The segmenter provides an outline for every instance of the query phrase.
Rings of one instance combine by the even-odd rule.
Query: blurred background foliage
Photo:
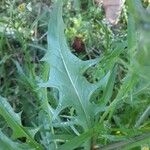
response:
[[[11,105],[17,113],[18,112],[22,111],[22,121],[24,126],[33,126],[38,123],[37,114],[40,108],[38,103],[37,105],[37,99],[40,99],[37,88],[37,84],[43,77],[42,73],[47,64],[40,61],[40,60],[45,54],[47,47],[47,26],[52,2],[49,0],[32,0],[32,2],[28,0],[1,0],[0,3],[0,95],[7,97]],[[125,4],[119,21],[117,25],[113,26],[107,22],[102,5],[97,5],[91,0],[80,1],[74,0],[65,2],[63,16],[66,27],[65,33],[70,47],[73,53],[80,58],[86,60],[100,57],[101,59],[100,63],[96,66],[92,67],[85,72],[85,76],[91,83],[96,82],[103,77],[106,72],[113,69],[115,63],[118,67],[116,77],[110,98],[109,105],[116,96],[119,91],[122,84],[131,79],[125,78],[128,73],[140,70],[138,64],[136,67],[131,65],[133,55],[127,47],[128,37],[128,32],[133,32],[127,28],[129,20],[128,21],[127,5]],[[110,122],[104,122],[108,128],[120,128],[124,127],[129,128],[133,128],[139,118],[149,105],[150,97],[150,88],[149,77],[145,80],[142,78],[137,77],[140,73],[134,76],[134,84],[128,87],[128,92],[124,96],[120,102]],[[48,88],[49,91],[48,96],[49,102],[54,109],[57,104],[57,91]],[[92,98],[92,101],[103,101],[104,96],[102,96],[104,91],[96,91]],[[11,132],[4,120],[0,118],[0,126],[9,136]],[[118,140],[113,137],[104,137],[103,139],[99,139],[99,143],[110,143]],[[144,132],[150,131],[150,122],[147,118],[142,125],[141,128]],[[127,131],[121,131],[112,131],[111,135],[122,135],[127,134]],[[148,59],[143,52],[136,56],[140,61],[145,58]],[[118,47],[119,43],[124,43],[125,47],[122,52]],[[142,77],[145,73],[149,75],[149,67],[144,71],[142,67]],[[143,5],[146,9],[149,5],[149,1],[143,1]],[[149,43],[143,43],[149,47],[150,49]],[[136,35],[134,34],[135,38],[131,40],[136,41]],[[126,87],[122,90],[126,91]],[[130,47],[134,49],[136,47]],[[150,37],[148,33],[148,38]]]

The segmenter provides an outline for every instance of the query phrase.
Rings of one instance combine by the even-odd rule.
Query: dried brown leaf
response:
[[[118,20],[120,16],[123,5],[124,4],[124,0],[103,0],[103,6],[105,10],[107,20],[112,24],[114,25],[117,24]]]
[[[98,4],[102,3],[106,14],[106,18],[108,21],[109,22],[113,25],[117,24],[119,18],[122,10],[123,5],[125,0],[95,0],[95,3]]]

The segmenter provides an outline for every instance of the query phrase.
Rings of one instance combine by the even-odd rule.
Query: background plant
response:
[[[0,144],[2,149],[58,149],[62,150],[79,149],[133,149],[131,148],[139,149],[143,145],[149,143],[149,122],[148,118],[149,114],[149,90],[150,86],[149,77],[149,22],[149,16],[148,11],[143,8],[141,2],[135,0],[131,2],[127,1],[128,10],[129,14],[127,27],[122,14],[119,27],[110,27],[103,21],[100,20],[104,18],[102,9],[96,8],[91,2],[87,3],[90,7],[79,9],[71,9],[72,5],[65,1],[63,17],[66,25],[65,36],[61,10],[62,6],[62,1],[57,1],[50,12],[49,9],[50,3],[46,1],[37,3],[33,1],[32,6],[29,2],[23,3],[17,3],[17,1],[2,1],[1,10],[1,30],[0,35],[1,55],[0,67],[1,73],[1,86],[0,109],[1,121]],[[72,52],[71,45],[73,38],[80,34],[86,45],[86,51],[80,53]],[[29,23],[32,17],[34,22]],[[72,19],[67,19],[71,16],[75,17]],[[91,51],[97,49],[98,53]],[[46,21],[50,18],[49,23]]]

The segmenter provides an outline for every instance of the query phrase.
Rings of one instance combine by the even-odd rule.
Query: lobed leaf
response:
[[[31,146],[30,148],[29,145],[25,144],[21,144],[17,142],[15,142],[13,141],[4,134],[2,134],[4,133],[0,131],[0,149],[3,150],[7,150],[5,149],[10,150],[15,150],[13,149],[21,150],[26,149],[31,150]]]
[[[40,86],[43,87],[53,87],[58,89],[59,91],[59,103],[57,108],[53,117],[54,120],[58,114],[65,108],[69,107],[73,107],[76,111],[77,115],[76,119],[78,124],[83,127],[84,130],[86,130],[92,126],[94,122],[95,110],[98,106],[97,105],[90,102],[90,98],[93,93],[97,88],[102,87],[105,85],[109,77],[109,73],[105,76],[105,80],[101,80],[97,83],[95,84],[89,83],[83,75],[83,74],[89,67],[98,63],[98,59],[83,61],[78,58],[74,55],[72,54],[67,45],[66,39],[64,33],[64,23],[62,17],[62,1],[57,1],[50,16],[50,19],[48,27],[48,50],[45,56],[42,60],[46,61],[49,63],[50,67],[49,80],[45,83],[41,83]]]
[[[27,140],[30,146],[34,147],[32,148],[37,148],[38,150],[42,150],[43,148],[35,141],[33,137],[34,137],[35,132],[31,131],[26,128],[22,126],[21,121],[21,119],[20,114],[15,113],[13,109],[9,103],[8,103],[6,99],[0,96],[0,116],[1,114],[6,121],[9,126],[13,131],[12,138],[15,139],[22,137],[26,137]]]

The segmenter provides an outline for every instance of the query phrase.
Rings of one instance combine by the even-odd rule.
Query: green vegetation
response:
[[[150,20],[149,4],[148,1],[142,2],[139,0],[127,0],[125,4],[118,24],[113,26],[106,22],[104,11],[102,7],[95,4],[91,0],[83,1],[78,0],[70,1],[56,0],[52,2],[47,0],[39,1],[34,0],[31,2],[27,0],[25,3],[15,0],[1,0],[0,5],[0,108],[0,150],[66,150],[128,150],[132,149],[138,150],[150,147],[150,122],[149,118],[150,114]]]

